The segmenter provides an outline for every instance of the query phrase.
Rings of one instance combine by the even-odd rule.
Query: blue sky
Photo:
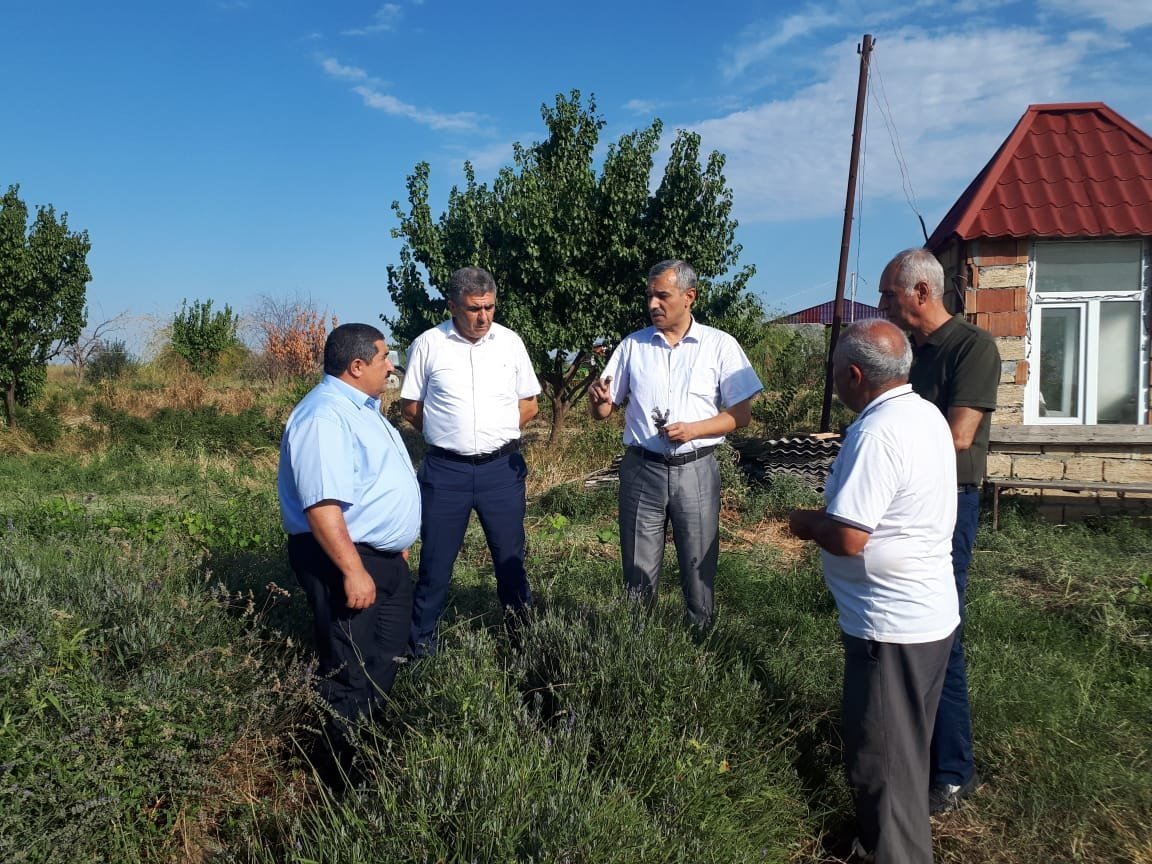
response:
[[[758,268],[751,287],[775,310],[791,311],[831,299],[836,276],[861,35],[876,36],[858,226],[853,231],[852,270],[860,269],[859,299],[873,303],[879,271],[892,252],[924,241],[905,191],[908,184],[930,232],[1031,102],[1103,101],[1148,131],[1152,124],[1152,3],[1127,0],[915,0],[897,5],[869,0],[809,3],[586,1],[572,4],[407,0],[181,0],[146,2],[57,0],[49,3],[8,3],[0,15],[7,42],[0,56],[4,126],[0,141],[0,184],[18,183],[28,205],[50,203],[91,234],[90,323],[128,312],[134,332],[171,319],[183,298],[211,299],[248,312],[264,297],[307,297],[344,321],[370,321],[390,310],[384,268],[399,259],[391,201],[405,198],[404,180],[418,160],[430,161],[433,199],[440,206],[469,158],[485,181],[511,159],[511,144],[541,139],[540,105],[573,88],[594,95],[606,122],[603,144],[660,116],[669,140],[677,127],[700,131],[705,149],[726,152],[744,261]],[[907,174],[901,177],[889,128],[894,129]]]

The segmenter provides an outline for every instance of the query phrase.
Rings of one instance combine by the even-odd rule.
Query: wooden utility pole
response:
[[[842,235],[841,249],[825,375],[825,384],[820,426],[820,432],[829,432],[831,405],[833,390],[833,365],[832,360],[843,321],[843,303],[851,240],[851,235],[864,108],[866,103],[868,73],[870,57],[874,44],[872,34],[865,34],[858,50],[861,58],[846,198]]]

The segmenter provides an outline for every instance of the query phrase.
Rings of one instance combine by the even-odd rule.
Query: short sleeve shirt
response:
[[[952,568],[952,536],[957,504],[952,438],[947,424],[939,411],[904,384],[876,397],[849,428],[825,486],[827,516],[871,534],[861,553],[849,556],[822,552],[825,580],[837,603],[842,631],[857,638],[904,644],[920,644],[945,638],[959,625],[959,606]]]
[[[936,330],[920,346],[914,346],[914,361],[909,378],[915,392],[934,404],[947,417],[948,409],[953,406],[977,408],[985,411],[970,448],[956,453],[958,484],[980,484],[985,474],[992,412],[996,407],[1000,370],[1000,358],[995,342],[989,333],[968,322],[958,314]]]
[[[675,455],[718,444],[724,440],[724,436],[699,438],[678,446],[671,446],[661,433],[655,417],[660,416],[667,423],[699,421],[713,417],[721,410],[750,398],[761,391],[762,385],[739,343],[729,334],[693,320],[688,331],[676,346],[671,346],[657,328],[649,327],[631,334],[618,345],[604,370],[603,377],[611,377],[610,388],[612,402],[620,406],[626,399],[624,443],[668,455]]]
[[[450,319],[418,336],[410,347],[401,398],[423,403],[423,434],[428,444],[468,455],[491,453],[520,436],[519,401],[538,395],[541,389],[523,341],[514,331],[495,323],[480,341],[472,342],[458,334]]]
[[[339,502],[352,541],[388,551],[399,551],[411,545],[419,535],[421,503],[419,486],[411,462],[399,434],[380,412],[379,401],[333,376],[327,376],[293,409],[282,437],[278,473],[278,489],[283,527],[288,534],[307,533],[311,529],[304,511],[323,500]]]

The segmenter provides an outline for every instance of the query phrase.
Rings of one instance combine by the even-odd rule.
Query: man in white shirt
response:
[[[647,304],[652,326],[632,333],[616,347],[600,380],[589,387],[590,414],[594,419],[605,419],[626,400],[624,440],[627,451],[620,468],[619,521],[624,582],[629,595],[654,603],[664,554],[666,521],[671,520],[688,620],[692,626],[707,627],[714,610],[714,580],[718,562],[720,493],[719,470],[713,452],[727,434],[751,421],[751,400],[763,387],[742,349],[733,336],[695,321],[690,311],[697,294],[697,274],[692,266],[681,260],[667,260],[653,266],[648,275]]]
[[[464,267],[452,274],[448,294],[449,320],[421,334],[410,347],[401,397],[401,415],[423,434],[428,446],[418,473],[422,498],[421,546],[418,581],[414,596],[409,651],[416,657],[434,652],[438,626],[453,569],[473,509],[477,513],[493,560],[499,601],[506,613],[521,616],[533,600],[524,567],[525,462],[519,451],[521,430],[538,413],[537,396],[541,389],[520,336],[493,321],[497,289],[492,275],[480,267]]]
[[[854,792],[859,835],[854,851],[877,864],[932,864],[929,806],[930,742],[954,633],[960,622],[952,564],[952,531],[956,510],[956,463],[949,426],[935,406],[914,393],[907,382],[913,354],[903,331],[884,319],[857,322],[843,334],[834,357],[834,381],[839,398],[859,415],[847,432],[825,488],[826,508],[818,511],[794,511],[789,518],[793,534],[821,546],[825,580],[837,604],[845,654],[842,727],[847,778]]]

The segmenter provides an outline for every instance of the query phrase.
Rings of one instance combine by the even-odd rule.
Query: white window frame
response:
[[[1141,244],[1140,284],[1130,292],[1109,292],[1098,297],[1078,292],[1038,292],[1036,285],[1036,243],[1061,241],[1034,241],[1028,262],[1027,291],[1028,324],[1026,338],[1026,359],[1030,370],[1025,387],[1024,410],[1024,423],[1050,425],[1097,425],[1097,388],[1099,355],[1099,320],[1101,304],[1108,302],[1139,302],[1140,308],[1137,424],[1145,425],[1147,421],[1148,399],[1149,336],[1147,323],[1150,263],[1152,245],[1147,238]],[[1077,416],[1061,417],[1040,414],[1040,376],[1041,310],[1048,308],[1078,308],[1081,313],[1081,362],[1077,377],[1080,399]],[[1130,239],[1116,240],[1063,241],[1069,243],[1134,242]]]

